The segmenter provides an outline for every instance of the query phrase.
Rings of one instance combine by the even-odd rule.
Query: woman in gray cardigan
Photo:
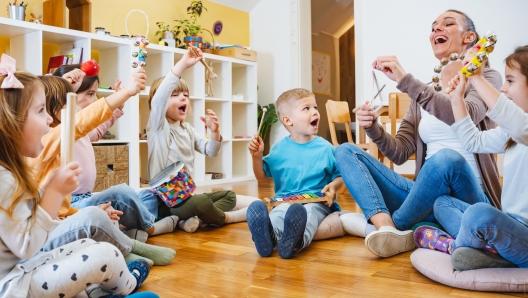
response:
[[[365,242],[370,251],[381,257],[389,257],[415,248],[411,227],[421,221],[434,221],[432,214],[434,202],[440,195],[452,195],[470,204],[481,202],[490,203],[499,209],[501,191],[498,171],[493,154],[473,154],[465,150],[450,128],[454,121],[449,95],[440,92],[414,78],[411,74],[407,74],[394,56],[381,56],[374,61],[373,66],[398,83],[397,88],[411,97],[412,101],[396,135],[392,136],[384,130],[377,121],[377,116],[372,108],[364,104],[357,114],[359,125],[365,129],[369,137],[386,157],[396,164],[401,164],[408,160],[410,156],[416,153],[415,182],[407,179],[394,172],[353,144],[343,144],[336,149],[337,165],[350,192],[364,213],[364,218],[353,214],[341,218],[346,230],[365,230],[363,236],[367,235]],[[440,15],[433,23],[430,38],[431,46],[437,59],[448,58],[453,53],[461,54],[474,45],[479,38],[472,20],[464,13],[453,10],[448,10]],[[494,129],[495,125],[486,115],[487,107],[473,87],[469,85],[465,92],[465,104],[471,119],[480,130]],[[489,68],[484,68],[484,76],[498,91],[503,83],[498,72]],[[440,173],[449,173],[455,179],[447,179],[456,182],[449,185],[431,185],[431,177]],[[453,160],[459,159],[455,164],[444,164],[446,159]],[[456,150],[457,156],[445,156],[456,152],[441,148],[448,148]],[[467,176],[459,173],[471,172],[475,175]],[[447,167],[449,170],[439,171],[439,167]],[[367,225],[368,220],[375,226]]]

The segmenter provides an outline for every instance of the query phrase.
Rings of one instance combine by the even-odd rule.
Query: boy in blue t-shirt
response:
[[[269,154],[263,158],[264,145],[262,139],[256,134],[248,148],[252,152],[253,170],[258,181],[265,181],[270,177],[274,179],[276,197],[319,192],[329,192],[333,194],[335,200],[337,191],[344,184],[337,169],[334,154],[336,149],[329,142],[320,137],[316,136],[320,117],[314,94],[307,90],[299,88],[287,91],[280,95],[275,104],[278,117],[288,131],[290,135],[272,146]],[[249,228],[258,253],[264,257],[269,257],[277,244],[280,257],[287,259],[291,258],[310,244],[321,221],[333,211],[341,210],[335,201],[332,206],[327,206],[323,203],[293,204],[284,203],[274,208],[269,215],[265,203],[261,201],[255,201],[247,209],[247,219]]]

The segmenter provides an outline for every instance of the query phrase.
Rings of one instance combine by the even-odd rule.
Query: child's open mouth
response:
[[[315,128],[319,127],[318,126],[318,123],[319,119],[316,119],[312,121],[311,120],[310,125]]]
[[[187,105],[182,105],[182,106],[178,108],[182,113],[185,113],[187,108]]]

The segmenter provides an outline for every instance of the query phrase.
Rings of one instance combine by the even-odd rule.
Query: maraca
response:
[[[81,70],[85,73],[87,77],[92,77],[98,75],[99,70],[100,68],[98,64],[95,60],[88,60],[81,65]],[[71,78],[67,78],[66,80],[71,83],[73,82]]]
[[[96,76],[98,73],[100,68],[98,64],[95,60],[88,60],[82,64],[81,69],[86,75],[86,76],[91,77]]]

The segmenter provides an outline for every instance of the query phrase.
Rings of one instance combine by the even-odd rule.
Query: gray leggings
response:
[[[121,254],[114,245],[106,243],[98,243],[90,239],[82,239],[52,250],[52,258],[32,271],[31,281],[28,297],[72,297],[85,290],[89,297],[100,297],[109,293],[124,295],[130,294],[135,288],[137,284],[137,280],[129,271]]]
[[[172,215],[175,215],[184,220],[197,215],[204,223],[210,224],[223,225],[225,220],[225,214],[224,212],[232,210],[236,204],[236,194],[232,191],[228,190],[226,191],[219,191],[210,193],[206,193],[194,195],[176,207],[169,208],[161,199],[159,199],[158,210],[158,215],[162,218]]]
[[[118,248],[125,257],[131,252],[133,244],[133,240],[120,231],[104,211],[98,207],[93,206],[81,209],[73,215],[68,217],[49,235],[49,239],[42,249],[44,251],[50,251],[58,247],[66,245],[79,239],[87,238],[92,239],[98,242],[106,242],[111,244]]]

